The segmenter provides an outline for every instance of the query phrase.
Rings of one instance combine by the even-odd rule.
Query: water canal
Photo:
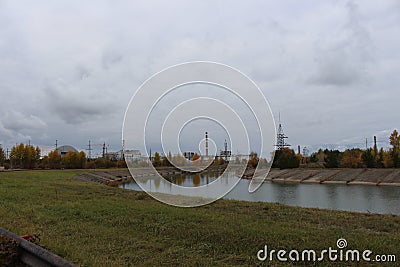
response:
[[[400,215],[400,187],[392,186],[355,185],[335,184],[321,184],[283,183],[265,182],[255,193],[248,193],[249,180],[241,179],[233,190],[226,195],[223,199],[229,199],[242,200],[256,202],[275,202],[294,206],[318,208],[361,212],[366,213],[393,214]],[[189,174],[166,177],[174,183],[186,187],[209,185],[218,178],[218,174]],[[169,184],[163,180],[158,183],[151,177],[146,181],[153,192],[168,192]],[[122,188],[134,190],[141,190],[141,188],[134,182],[119,186]],[[230,176],[222,177],[216,182],[227,183],[231,180]]]

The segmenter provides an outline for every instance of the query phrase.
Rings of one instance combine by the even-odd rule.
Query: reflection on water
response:
[[[173,183],[181,186],[190,187],[196,187],[209,184],[217,179],[222,173],[210,172],[202,172],[204,173],[184,174],[164,175],[163,177],[169,181]]]
[[[362,212],[368,213],[395,214],[400,215],[400,187],[377,186],[363,185],[323,184],[286,184],[266,182],[254,193],[248,193],[249,180],[240,180],[236,187],[223,198],[259,202],[276,202],[294,206],[309,207]],[[178,175],[169,177],[173,183],[183,186],[189,187],[205,185],[214,181],[218,178],[218,174],[206,173],[201,174],[187,175]],[[149,178],[150,187],[155,191],[162,191],[167,192],[168,183],[163,180],[157,184],[153,179]],[[141,190],[136,183],[131,183],[120,186],[123,188],[135,190]],[[226,177],[222,177],[220,183],[224,183],[228,184],[232,174]]]

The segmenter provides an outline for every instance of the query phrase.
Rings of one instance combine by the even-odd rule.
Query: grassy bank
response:
[[[398,263],[400,263],[400,216],[363,214],[291,207],[278,204],[241,202],[224,200],[199,208],[179,208],[168,206],[153,200],[144,193],[113,188],[102,185],[77,181],[72,178],[78,171],[63,170],[65,171],[31,171],[0,173],[0,226],[21,235],[39,233],[41,237],[40,244],[55,253],[73,262],[83,266],[117,266],[121,265],[170,266],[210,266],[221,265],[252,266],[260,264],[255,255],[266,244],[272,249],[300,250],[307,249],[314,249],[318,251],[331,247],[336,248],[336,240],[342,237],[347,239],[349,249],[368,249],[381,254],[396,254]],[[276,259],[273,265],[281,265]],[[326,261],[320,266],[328,266]]]

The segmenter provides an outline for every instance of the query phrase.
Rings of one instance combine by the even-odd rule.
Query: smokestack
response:
[[[375,135],[374,138],[374,147],[377,147],[377,140]]]
[[[206,157],[208,157],[208,132],[205,132],[205,136],[206,140],[205,139],[206,153]]]
[[[300,145],[298,145],[298,153],[300,156]]]

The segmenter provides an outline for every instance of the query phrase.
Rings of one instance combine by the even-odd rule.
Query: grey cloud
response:
[[[122,61],[123,57],[119,53],[112,51],[107,51],[103,53],[102,60],[102,65],[105,70],[107,70],[115,64],[116,64]]]
[[[71,124],[80,124],[92,120],[96,120],[103,117],[107,117],[107,115],[113,107],[113,102],[110,103],[107,99],[99,99],[98,96],[85,93],[83,90],[76,90],[58,85],[53,87],[47,87],[45,90],[47,100],[47,104],[52,112],[60,118],[66,123]]]
[[[398,105],[400,79],[397,74],[400,70],[400,34],[398,1],[381,1],[378,6],[375,0],[353,1],[253,1],[249,2],[181,1],[155,1],[151,2],[111,1],[84,2],[80,1],[42,1],[28,2],[0,0],[0,115],[0,142],[14,144],[31,138],[46,145],[52,145],[56,139],[84,148],[89,138],[119,144],[121,126],[125,108],[136,88],[151,75],[168,66],[192,60],[204,60],[215,61],[230,65],[240,70],[256,82],[265,93],[275,113],[281,111],[290,144],[310,144],[331,143],[353,137],[371,136],[378,131],[399,125],[398,116],[391,110]],[[32,120],[31,113],[47,126],[46,135],[31,127],[5,121],[4,116],[9,110],[17,111],[27,120]],[[349,117],[353,123],[347,123]]]
[[[86,67],[82,65],[77,65],[75,69],[76,73],[76,79],[79,80],[83,80],[87,78],[91,75],[91,71]]]
[[[354,84],[368,77],[367,75],[369,64],[372,64],[372,41],[366,28],[362,26],[359,17],[357,4],[353,1],[349,1],[346,5],[347,13],[347,21],[337,33],[332,28],[330,37],[326,42],[320,41],[316,43],[316,54],[315,58],[317,70],[315,75],[309,80],[313,83],[317,83],[325,85],[331,85],[342,86]]]
[[[0,143],[4,147],[8,147],[17,143],[23,142],[27,142],[28,140],[32,140],[32,136],[37,134],[41,136],[41,132],[46,130],[46,126],[44,122],[39,118],[33,115],[24,116],[23,114],[12,112],[4,114],[0,121]]]
[[[47,126],[45,122],[43,120],[36,116],[31,114],[23,114],[19,112],[15,111],[11,110],[13,111],[7,111],[2,118],[2,124],[4,128],[9,130],[18,132],[23,131],[29,131],[44,130]]]

